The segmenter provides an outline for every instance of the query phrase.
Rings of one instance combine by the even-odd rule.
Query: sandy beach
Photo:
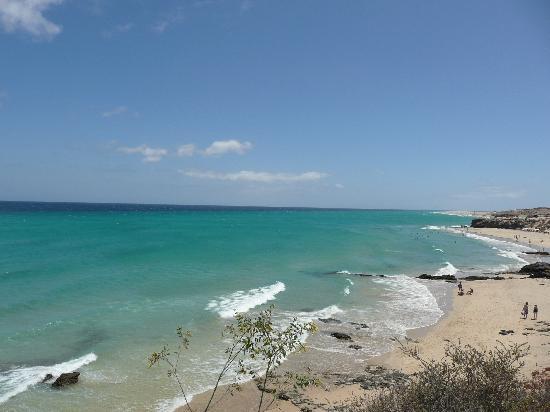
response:
[[[468,228],[468,232],[499,239],[516,242],[516,235],[519,239],[519,243],[541,250],[544,248],[544,250],[549,251],[550,247],[550,234],[546,233],[507,229],[491,228]]]
[[[522,371],[525,376],[529,376],[532,371],[550,367],[550,279],[531,279],[515,274],[506,274],[504,280],[488,280],[463,282],[465,289],[474,289],[473,295],[458,296],[453,290],[452,308],[437,324],[429,328],[409,332],[409,345],[416,346],[421,357],[428,359],[439,359],[443,358],[446,341],[472,345],[481,348],[492,348],[501,342],[505,344],[527,344],[530,348]],[[373,393],[349,381],[343,383],[336,378],[338,370],[331,374],[324,373],[322,386],[309,388],[301,395],[290,400],[274,400],[272,395],[266,394],[267,404],[265,410],[284,412],[294,412],[305,406],[315,411],[330,410],[332,406],[340,405],[354,398]],[[243,390],[231,396],[226,396],[211,409],[215,411],[256,411],[260,392],[254,382],[243,384]],[[402,353],[398,348],[386,354],[369,360],[367,364],[401,371],[408,374],[415,372],[420,368],[418,362]],[[545,245],[550,245],[550,236],[546,234],[498,229],[469,229],[471,232],[502,239],[515,240],[515,235],[519,235],[522,243],[527,244],[536,242]],[[520,313],[525,302],[529,302],[530,311],[535,303],[539,308],[538,320],[532,320],[532,312],[527,320],[521,318]],[[195,410],[200,410],[210,393],[204,393],[193,399],[190,406]],[[514,331],[505,335],[499,334],[501,330]],[[187,410],[181,407],[179,411]]]

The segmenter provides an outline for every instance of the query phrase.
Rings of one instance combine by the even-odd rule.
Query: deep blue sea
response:
[[[87,410],[167,410],[178,402],[178,390],[160,369],[147,369],[147,355],[173,340],[175,327],[181,325],[194,332],[189,355],[183,365],[191,394],[207,389],[223,355],[223,343],[219,338],[222,327],[237,312],[254,312],[274,303],[280,320],[296,316],[307,321],[330,316],[346,321],[359,321],[371,327],[356,339],[362,343],[361,356],[370,357],[390,349],[392,336],[402,336],[409,329],[434,324],[443,313],[440,298],[449,289],[412,278],[421,273],[467,273],[492,272],[521,265],[523,258],[517,245],[461,233],[454,227],[470,223],[470,218],[424,211],[267,208],[0,202],[0,410],[20,411]],[[78,369],[82,373],[80,383],[61,392],[39,383],[46,373],[57,374]],[[320,351],[349,355],[353,351],[322,332],[308,339],[308,344]],[[359,276],[358,273],[388,276]]]

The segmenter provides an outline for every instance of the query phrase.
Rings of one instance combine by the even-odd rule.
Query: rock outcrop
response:
[[[458,279],[453,275],[433,275],[423,274],[419,276],[417,276],[418,279],[431,280],[442,280],[451,281],[455,281]]]
[[[352,339],[350,335],[340,332],[334,332],[330,333],[331,336],[339,340],[352,341]]]
[[[78,381],[78,377],[79,379],[80,372],[71,372],[69,373],[62,373],[55,381],[52,385],[52,387],[57,388],[59,388],[67,385],[76,384]]]
[[[521,273],[528,274],[530,278],[550,278],[550,263],[542,262],[537,262],[532,264],[526,265],[521,268],[519,272]]]
[[[504,277],[496,276],[483,276],[475,275],[470,275],[460,279],[463,280],[468,281],[487,280],[504,280]]]
[[[471,223],[471,227],[478,228],[491,228],[514,229],[520,229],[543,232],[550,230],[550,208],[544,208],[527,209],[523,209],[501,212],[494,212],[491,216],[473,219]]]

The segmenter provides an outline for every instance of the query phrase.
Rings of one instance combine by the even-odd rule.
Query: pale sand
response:
[[[539,250],[544,247],[546,251],[550,251],[550,234],[544,233],[523,231],[521,230],[504,229],[492,228],[467,228],[468,232],[490,237],[497,238],[514,242],[516,241],[515,236],[519,236],[519,243],[535,248]]]
[[[529,355],[525,359],[524,375],[528,376],[534,370],[550,366],[550,333],[535,331],[546,327],[540,321],[550,321],[550,279],[529,279],[514,275],[512,279],[463,282],[465,289],[474,288],[474,295],[455,296],[452,311],[436,325],[416,345],[420,355],[428,359],[440,359],[444,354],[445,341],[449,340],[486,348],[494,347],[499,341],[506,344],[513,343],[527,343],[530,347]],[[406,356],[401,351],[396,350],[371,361],[390,368],[400,369],[408,373],[418,370],[418,365],[416,361]],[[529,302],[531,312],[534,304],[538,304],[539,310],[538,321],[532,320],[532,312],[529,319],[522,320],[520,314],[525,301]],[[499,334],[500,329],[513,330],[514,334],[503,336]],[[529,331],[525,328],[535,328]]]

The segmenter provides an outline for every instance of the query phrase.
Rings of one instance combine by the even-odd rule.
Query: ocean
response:
[[[347,324],[353,321],[369,324],[369,329],[360,333],[361,355],[367,358],[391,349],[391,337],[404,335],[409,329],[431,325],[443,315],[445,297],[453,289],[451,284],[413,279],[421,273],[466,275],[519,268],[525,261],[524,247],[459,232],[455,227],[469,223],[471,218],[428,211],[267,208],[0,202],[0,409],[10,411],[116,411],[169,410],[181,402],[177,388],[161,368],[147,368],[147,356],[167,343],[175,343],[175,328],[180,325],[193,332],[192,343],[182,368],[190,393],[199,393],[210,386],[224,356],[220,332],[235,312],[256,312],[274,303],[278,322],[296,316],[307,321],[334,316]],[[353,352],[323,330],[306,341],[314,349],[344,356]],[[40,382],[46,373],[57,374],[78,369],[81,373],[80,383],[59,392]]]

